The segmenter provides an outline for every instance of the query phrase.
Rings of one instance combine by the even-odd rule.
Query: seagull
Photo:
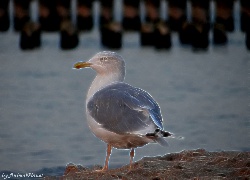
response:
[[[111,154],[112,147],[119,149],[130,149],[130,169],[131,169],[135,152],[135,148],[144,146],[149,143],[157,143],[163,146],[168,146],[168,142],[163,138],[173,135],[169,132],[163,130],[163,120],[160,108],[158,104],[149,93],[142,89],[130,85],[124,82],[125,76],[125,63],[123,57],[115,52],[104,51],[96,54],[88,62],[78,62],[74,64],[74,69],[92,68],[97,74],[88,91],[86,101],[86,113],[88,126],[95,136],[103,141],[107,144],[107,151],[105,163],[102,171],[108,170],[109,159]]]

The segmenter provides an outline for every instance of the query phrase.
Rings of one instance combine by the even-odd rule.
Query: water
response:
[[[90,33],[81,34],[80,38],[81,42],[77,49],[70,51],[63,51],[58,48],[59,36],[56,32],[51,34],[46,33],[42,35],[42,48],[37,50],[24,52],[18,48],[19,35],[13,32],[0,33],[0,161],[0,172],[6,171],[11,172],[37,172],[45,174],[58,174],[62,173],[66,164],[70,162],[90,167],[96,164],[103,164],[107,145],[92,135],[88,128],[85,117],[85,97],[89,86],[95,74],[89,69],[78,71],[72,69],[73,64],[79,60],[88,60],[94,53],[104,50],[99,44],[99,32],[95,30]],[[249,72],[250,54],[246,49],[244,43],[244,34],[238,31],[229,35],[229,46],[217,48],[211,45],[207,52],[194,53],[188,48],[184,48],[179,45],[176,34],[173,35],[173,48],[169,51],[156,51],[151,48],[140,48],[139,43],[139,36],[135,33],[124,33],[124,44],[123,49],[116,51],[126,59],[127,69],[126,82],[146,90],[157,100],[160,105],[164,119],[164,128],[180,136],[186,137],[182,140],[169,139],[170,146],[166,148],[155,144],[145,146],[136,150],[135,162],[145,156],[153,156],[190,149],[203,148],[210,151],[232,150],[243,151],[250,151],[249,116]],[[129,151],[113,149],[110,164],[112,168],[123,166],[129,163]]]

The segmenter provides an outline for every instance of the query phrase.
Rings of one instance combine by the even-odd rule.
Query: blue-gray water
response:
[[[87,166],[104,163],[106,145],[91,134],[88,128],[85,117],[85,98],[87,90],[95,74],[89,69],[78,71],[72,69],[72,65],[79,60],[87,60],[97,52],[103,50],[100,45],[98,32],[96,29],[90,33],[85,33],[80,36],[81,43],[77,49],[70,51],[63,51],[58,48],[59,34],[55,33],[49,34],[45,32],[42,36],[42,48],[32,51],[21,51],[18,46],[19,34],[9,31],[5,33],[0,33],[0,171],[23,172],[61,173],[66,164],[70,162]],[[169,139],[170,146],[166,148],[155,144],[136,149],[135,161],[145,156],[153,156],[190,149],[203,148],[210,151],[231,150],[250,151],[250,120],[249,96],[250,74],[250,54],[246,49],[244,43],[244,34],[237,31],[229,34],[229,44],[225,47],[218,47],[210,46],[207,52],[201,52],[195,53],[188,48],[184,48],[179,45],[176,34],[173,34],[173,48],[169,51],[156,51],[152,48],[141,48],[139,44],[139,35],[135,33],[125,33],[123,39],[123,48],[117,52],[125,58],[127,66],[126,82],[146,90],[157,100],[161,108],[164,119],[164,128],[180,136],[186,137],[182,140]],[[110,167],[118,167],[129,163],[128,151],[114,149],[110,161]]]

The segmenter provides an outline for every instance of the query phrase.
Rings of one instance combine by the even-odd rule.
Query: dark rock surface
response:
[[[101,166],[96,166],[91,169],[71,164],[66,167],[64,175],[60,177],[47,177],[44,179],[97,179],[101,180],[112,179],[120,179],[124,180],[141,179],[160,180],[167,179],[194,179],[198,180],[215,179],[219,180],[222,179],[233,179],[246,180],[250,179],[250,152],[225,151],[219,152],[209,152],[202,149],[194,150],[183,151],[179,153],[173,153],[162,156],[152,157],[146,157],[134,163],[131,170],[129,169],[129,165],[120,168],[114,169],[109,170],[104,172],[98,172],[97,170],[101,169]]]

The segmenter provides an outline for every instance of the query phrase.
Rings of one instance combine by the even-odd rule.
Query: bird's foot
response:
[[[104,172],[108,171],[108,167],[106,166],[105,165],[102,169],[96,170],[94,171],[99,172]]]
[[[132,165],[129,166],[129,171],[133,170],[132,169]]]

